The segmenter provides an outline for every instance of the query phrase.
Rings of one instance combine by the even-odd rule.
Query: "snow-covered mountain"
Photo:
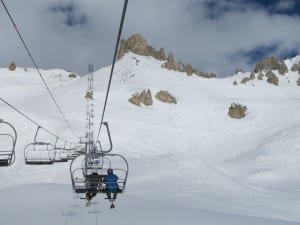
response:
[[[198,76],[187,76],[186,73],[162,68],[162,61],[150,57],[128,53],[117,62],[105,118],[110,125],[114,146],[114,151],[122,154],[129,159],[130,171],[126,193],[118,199],[117,209],[113,211],[108,210],[108,203],[99,195],[96,200],[100,202],[96,207],[102,210],[102,214],[98,215],[100,221],[107,223],[122,224],[232,224],[300,224],[300,184],[299,173],[300,147],[298,143],[300,139],[299,101],[300,89],[296,84],[300,74],[291,71],[292,65],[300,60],[299,56],[295,58],[285,61],[289,71],[283,76],[277,71],[273,71],[280,81],[278,86],[268,83],[265,74],[262,80],[254,79],[243,84],[239,82],[245,77],[249,77],[251,72],[240,73],[231,77],[206,79]],[[38,224],[95,224],[95,215],[90,215],[82,200],[72,198],[69,171],[69,163],[55,164],[51,166],[29,166],[24,164],[23,149],[26,144],[32,141],[36,127],[4,104],[0,104],[1,117],[14,125],[18,132],[18,140],[16,152],[17,160],[10,168],[0,168],[0,199],[1,225]],[[16,107],[50,130],[71,141],[76,141],[61,118],[36,72],[32,69],[17,68],[15,72],[4,68],[0,70],[0,97]],[[68,72],[61,70],[41,71],[63,111],[79,137],[85,134],[85,94],[87,83],[86,77],[70,78]],[[110,68],[109,66],[95,72],[94,77],[96,124],[100,119]],[[127,101],[133,94],[150,88],[153,95],[153,105],[137,107]],[[227,114],[229,106],[234,102],[246,105],[248,109],[246,117],[240,120],[231,119]],[[168,104],[157,100],[154,96],[159,90],[168,90],[177,100],[177,104]],[[44,140],[55,141],[53,137],[44,132],[40,138]],[[61,214],[70,211],[74,212],[72,217],[62,217]],[[232,85],[235,79],[239,85]]]

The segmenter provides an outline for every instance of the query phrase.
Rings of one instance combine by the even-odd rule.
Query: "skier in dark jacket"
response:
[[[106,186],[105,188],[107,196],[110,201],[112,201],[111,208],[114,208],[114,206],[113,202],[116,198],[119,191],[118,178],[118,176],[114,174],[112,169],[108,169],[108,175],[106,177],[104,182]],[[113,193],[113,198],[112,196]]]

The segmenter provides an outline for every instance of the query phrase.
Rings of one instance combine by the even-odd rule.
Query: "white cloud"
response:
[[[286,15],[270,15],[267,11],[255,4],[244,4],[238,0],[234,1],[190,0],[183,1],[179,0],[167,0],[163,1],[155,0],[130,0],[125,22],[123,37],[127,37],[134,33],[140,33],[147,38],[149,43],[157,48],[164,47],[168,51],[172,51],[177,59],[186,62],[191,62],[198,70],[215,72],[221,75],[229,74],[237,67],[242,67],[246,69],[252,69],[244,55],[233,57],[240,51],[249,51],[258,46],[268,46],[274,43],[279,43],[276,52],[287,49],[300,50],[300,32],[298,28],[300,20],[298,16],[290,17]],[[92,0],[81,1],[77,0],[71,1],[65,0],[45,1],[29,0],[25,1],[9,0],[7,4],[17,23],[24,37],[41,67],[46,68],[61,67],[84,74],[89,63],[94,63],[98,68],[111,62],[123,2],[118,0],[104,0],[100,1]],[[14,59],[18,65],[31,65],[7,17],[1,7],[0,12],[0,66],[5,66]],[[68,27],[64,23],[66,16],[62,14],[54,13],[49,10],[50,6],[62,3],[67,4],[74,3],[77,13],[86,15],[87,23],[83,26]],[[203,6],[209,2],[214,2],[218,4],[215,9],[215,17],[209,19],[209,9]]]

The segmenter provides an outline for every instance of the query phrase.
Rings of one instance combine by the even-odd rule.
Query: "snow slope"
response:
[[[300,105],[299,100],[300,88],[296,86],[297,74],[291,72],[281,80],[279,87],[255,80],[254,86],[250,84],[233,86],[232,82],[251,73],[247,73],[220,79],[205,79],[195,76],[189,77],[182,73],[161,69],[162,62],[149,57],[127,54],[116,66],[105,119],[110,125],[115,151],[128,158],[130,165],[130,172],[126,194],[120,197],[116,211],[111,212],[107,209],[108,205],[100,195],[97,200],[103,213],[99,215],[106,224],[111,220],[116,224],[148,224],[152,223],[195,224],[202,222],[208,224],[300,224],[299,167],[297,163],[300,159],[298,139],[300,128],[299,117]],[[86,219],[82,224],[95,224],[82,202],[72,199],[68,163],[49,166],[25,166],[23,156],[23,149],[26,144],[32,141],[35,127],[5,105],[0,103],[1,117],[15,125],[19,135],[17,146],[17,161],[11,168],[0,168],[1,183],[0,188],[0,208],[3,212],[5,224],[19,225],[23,221],[13,217],[12,210],[25,217],[29,224],[39,224],[43,217],[52,224],[63,224],[64,218],[60,215],[64,209],[74,201],[78,201]],[[5,69],[0,69],[0,96],[31,116],[48,129],[71,141],[76,140],[69,131],[57,112],[38,76],[31,68],[27,73],[20,68],[14,72],[10,72]],[[83,136],[85,127],[85,101],[86,77],[70,80],[63,70],[43,71],[50,87],[78,136]],[[178,105],[165,104],[155,99],[152,107],[137,107],[128,103],[128,99],[133,93],[150,88],[154,94],[160,90],[167,90],[177,98]],[[95,72],[95,121],[99,121],[106,90],[110,66]],[[232,102],[238,102],[249,107],[247,117],[241,120],[234,120],[227,117],[228,108]],[[40,139],[54,141],[52,137],[43,132]],[[79,214],[67,220],[74,220],[79,224],[80,218]],[[28,214],[23,210],[32,201]],[[13,195],[14,202],[6,198]],[[45,193],[35,197],[33,193]],[[291,83],[284,82],[287,76]],[[33,219],[27,215],[37,215]]]

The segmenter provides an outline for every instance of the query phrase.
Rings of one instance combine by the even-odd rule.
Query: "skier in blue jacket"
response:
[[[114,174],[112,169],[108,169],[108,174],[105,179],[104,184],[105,182],[106,188],[105,186],[107,196],[110,201],[112,201],[111,209],[112,208],[114,208],[114,206],[113,202],[116,198],[119,191],[118,178],[118,176]],[[113,198],[112,196],[113,193]]]

